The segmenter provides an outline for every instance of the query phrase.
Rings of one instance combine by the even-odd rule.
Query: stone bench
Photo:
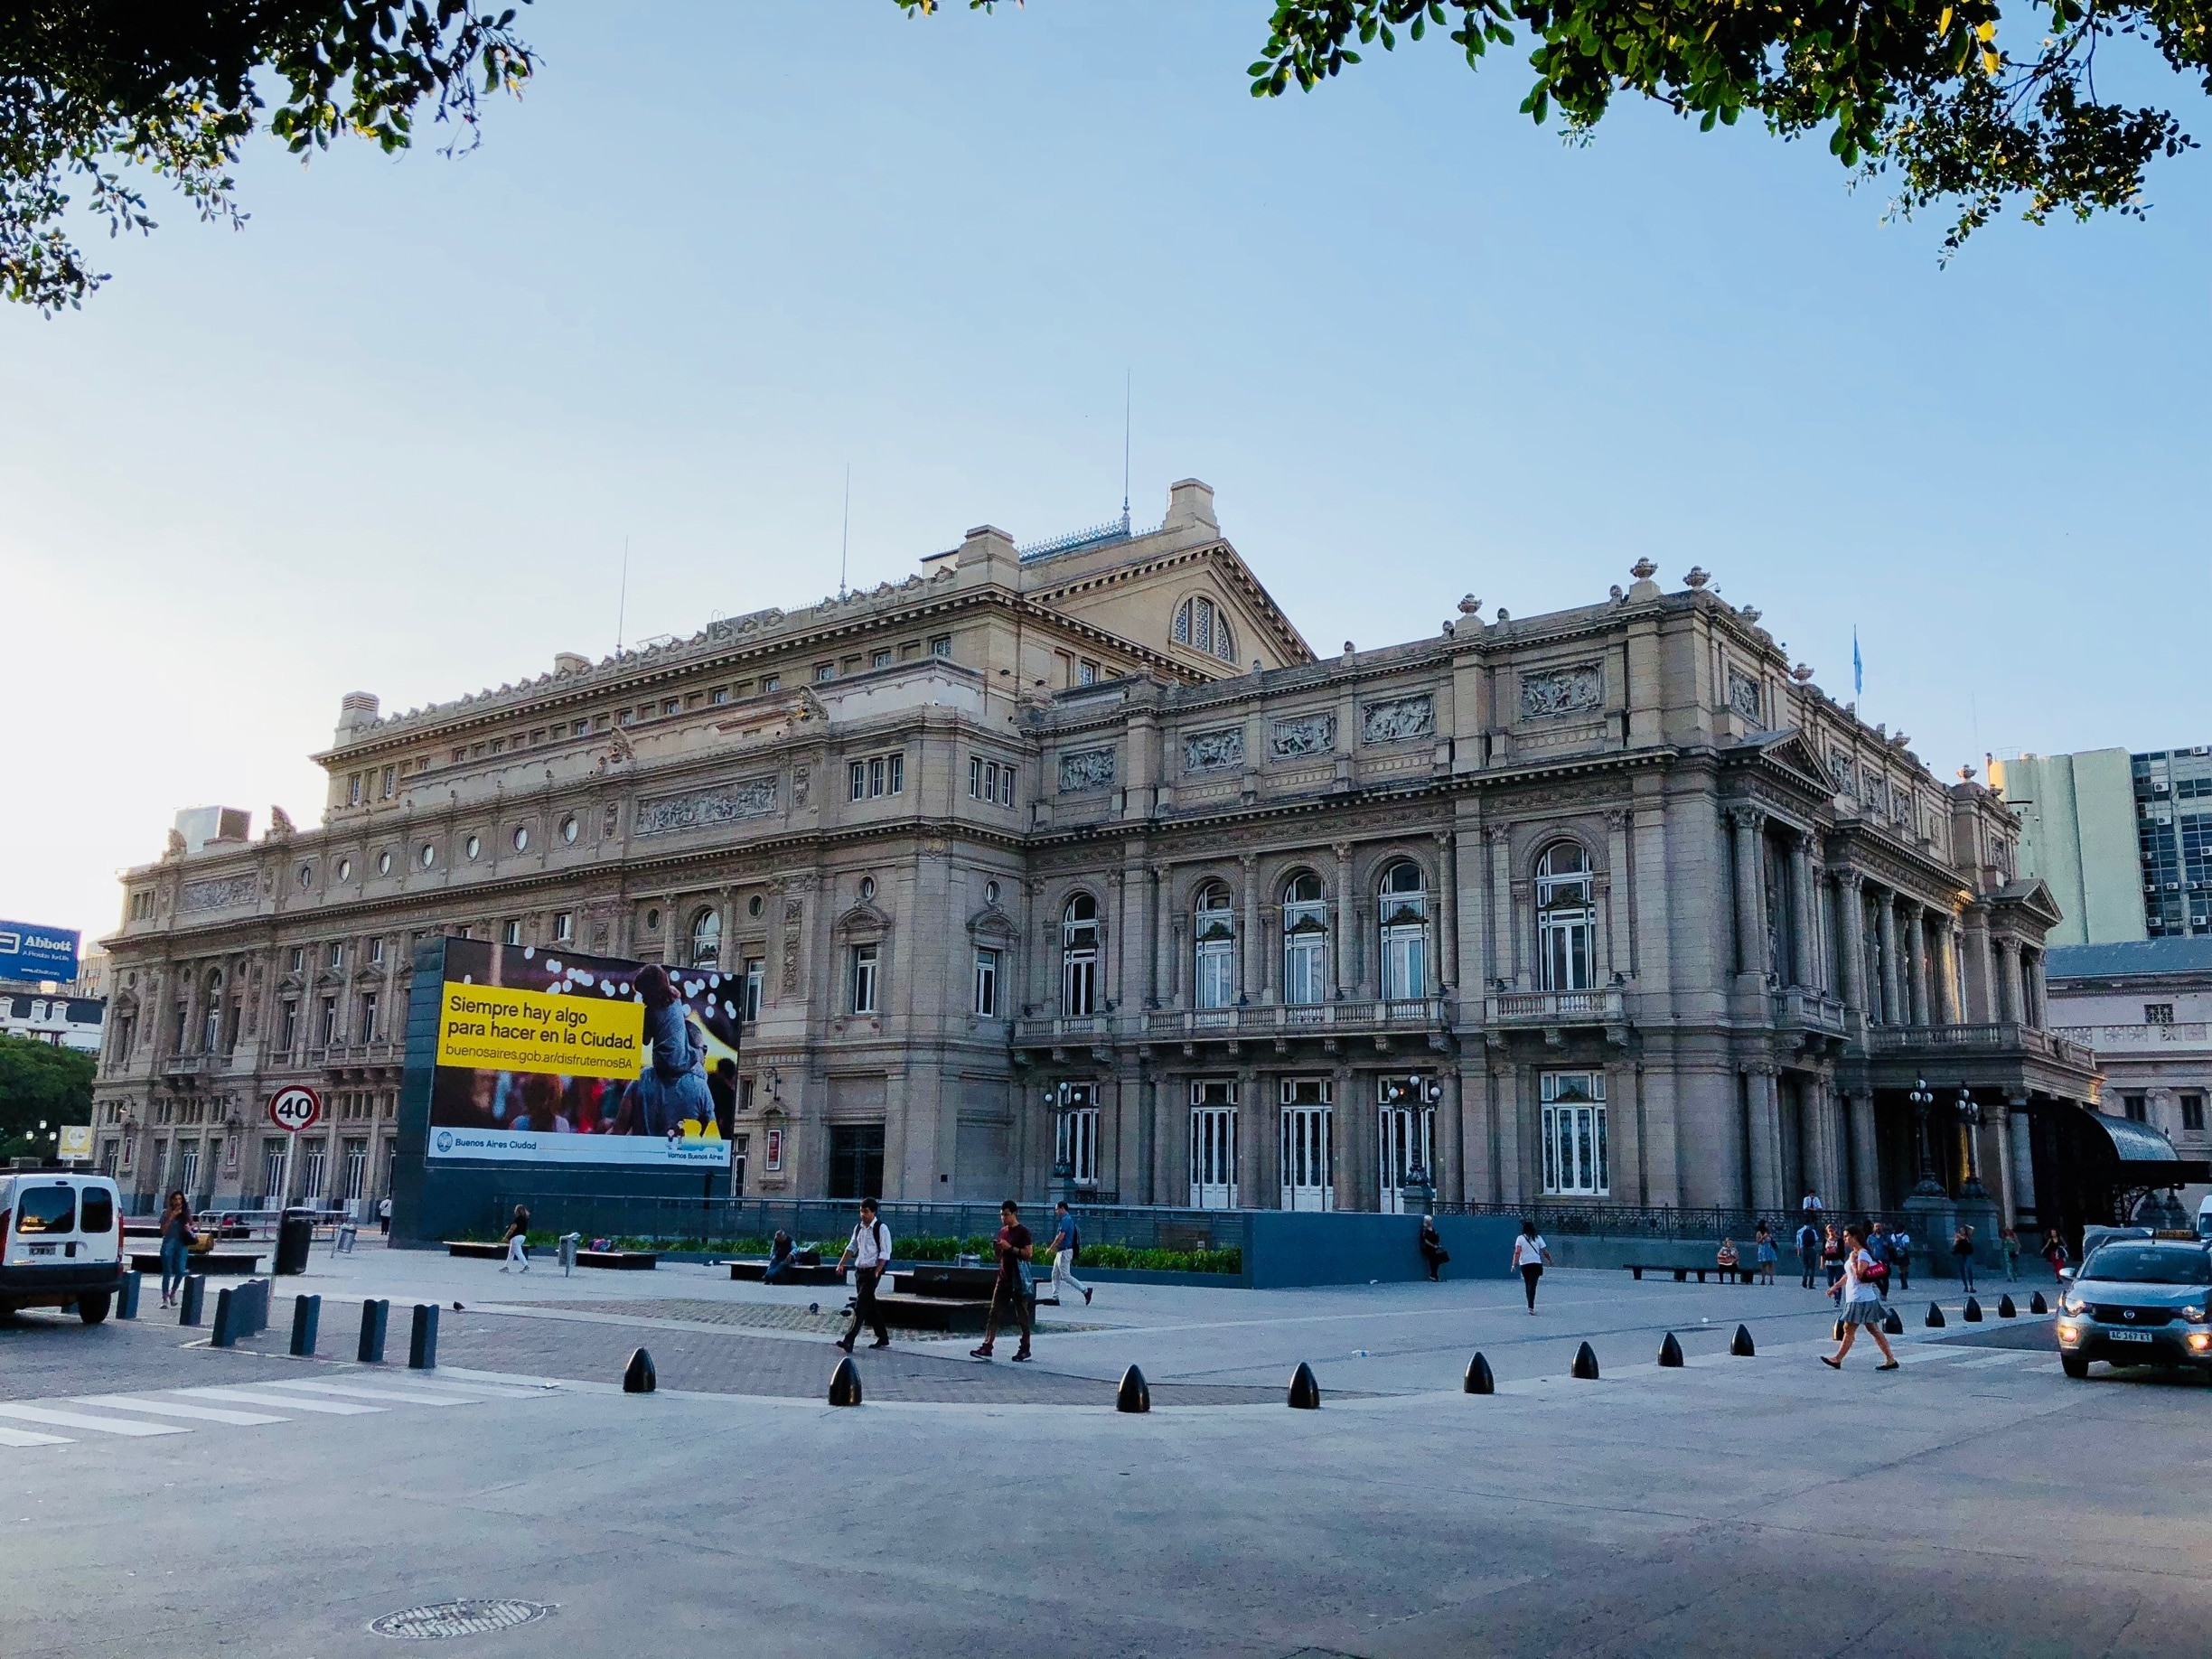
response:
[[[844,1275],[832,1265],[821,1265],[818,1254],[811,1263],[796,1257],[773,1282],[795,1286],[835,1286],[844,1283]],[[728,1263],[730,1279],[734,1281],[764,1282],[767,1266],[765,1259],[734,1260]]]
[[[1626,1263],[1635,1280],[1641,1281],[1645,1272],[1671,1273],[1675,1283],[1684,1282],[1692,1274],[1700,1284],[1706,1283],[1709,1273],[1720,1282],[1755,1283],[1761,1270],[1755,1264],[1726,1268],[1716,1265],[1689,1265],[1646,1263]]]
[[[599,1251],[582,1249],[576,1252],[576,1266],[633,1270],[651,1270],[657,1267],[657,1252],[617,1250]],[[447,1241],[449,1257],[503,1261],[509,1252],[505,1242],[488,1242],[470,1241]],[[538,1247],[532,1258],[533,1264],[558,1263],[558,1248]]]
[[[186,1273],[211,1276],[252,1277],[261,1258],[258,1253],[220,1251],[187,1253]],[[138,1272],[157,1276],[162,1271],[159,1251],[150,1252],[133,1251],[130,1254],[130,1266]]]
[[[903,1329],[936,1331],[947,1333],[979,1333],[988,1322],[989,1301],[895,1293],[876,1295],[874,1301],[887,1324]]]

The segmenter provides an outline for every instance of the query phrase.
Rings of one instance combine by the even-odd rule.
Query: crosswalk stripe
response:
[[[78,1397],[76,1402],[155,1415],[242,1426],[262,1425],[291,1420],[266,1414],[139,1398],[124,1393]]]
[[[31,1447],[74,1443],[69,1437],[45,1434],[33,1431],[0,1427],[0,1447]]]
[[[332,1400],[288,1396],[241,1388],[218,1387],[202,1387],[172,1391],[192,1397],[231,1401],[247,1405],[333,1415],[369,1414],[380,1411],[386,1408]]]
[[[469,1396],[424,1392],[394,1386],[371,1387],[317,1381],[288,1380],[266,1385],[271,1388],[284,1390],[288,1396],[295,1390],[319,1395],[335,1395],[378,1401],[443,1406],[455,1406],[481,1402]]]
[[[0,1416],[32,1422],[129,1437],[144,1437],[185,1433],[190,1431],[173,1425],[148,1423],[135,1420],[98,1416],[38,1406],[8,1403],[0,1405]]]

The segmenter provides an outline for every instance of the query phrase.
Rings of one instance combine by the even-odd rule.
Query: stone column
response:
[[[2021,959],[2025,975],[2024,1023],[2039,1029],[2047,1028],[2048,1023],[2045,956],[2040,951],[2030,952],[2023,951]]]
[[[1783,1207],[1781,1179],[1781,1140],[1777,1077],[1771,1064],[1761,1063],[1748,1073],[1749,1101],[1749,1140],[1747,1149],[1754,1208],[1772,1217],[1779,1216]]]
[[[1173,951],[1174,947],[1172,870],[1165,864],[1155,864],[1151,869],[1155,903],[1153,950],[1154,971],[1149,998],[1153,1006],[1165,1009],[1173,1004],[1175,989]]]
[[[1766,931],[1763,924],[1763,874],[1760,862],[1762,815],[1751,808],[1736,808],[1730,813],[1734,831],[1736,927],[1739,973],[1760,973],[1766,965]]]
[[[1511,882],[1509,831],[1502,827],[1490,827],[1482,832],[1488,849],[1489,910],[1493,920],[1493,938],[1489,972],[1499,981],[1512,983],[1514,972],[1514,922]]]
[[[2008,1220],[2015,1224],[2021,1212],[2035,1212],[2039,1224],[2049,1225],[2049,1219],[2042,1216],[2033,1179],[2031,1122],[2027,1099],[2020,1097],[2010,1101],[2007,1110],[2007,1139],[2010,1163],[2007,1186]]]
[[[1954,914],[1942,919],[1936,931],[1939,946],[1939,980],[1943,1019],[1948,1024],[1960,1024],[1965,1021],[1961,971],[1961,927]]]
[[[1871,1092],[1868,1090],[1847,1097],[1844,1103],[1851,1116],[1852,1151],[1852,1206],[1863,1210],[1879,1209],[1880,1204],[1876,1118]]]
[[[1352,846],[1337,842],[1332,848],[1336,861],[1336,915],[1334,942],[1336,989],[1338,999],[1345,999],[1354,983],[1353,955],[1355,924],[1352,870]]]
[[[1842,965],[1843,999],[1848,1007],[1864,1013],[1868,1011],[1865,962],[1863,898],[1863,877],[1858,871],[1846,869],[1837,872],[1838,903],[1844,960]]]
[[[1795,983],[1808,988],[1815,987],[1814,906],[1807,838],[1800,833],[1790,841],[1788,869],[1790,888],[1789,898],[1793,934],[1792,969]]]
[[[2008,1024],[2025,1024],[2020,940],[2013,935],[2001,935],[1994,941],[1999,955],[1997,1022]]]
[[[1334,1069],[1332,1083],[1331,1157],[1335,1208],[1343,1211],[1373,1206],[1362,1204],[1359,1148],[1374,1134],[1372,1103],[1364,1109],[1354,1099],[1355,1076],[1349,1066],[1340,1062]]]
[[[1904,1017],[1900,999],[1900,983],[1897,958],[1898,933],[1896,923],[1896,895],[1886,888],[1878,892],[1878,936],[1880,957],[1880,1023],[1894,1025],[1908,1023]]]
[[[1978,910],[1970,917],[1968,927],[1968,945],[1974,969],[1974,994],[1969,1004],[1967,1018],[1981,1023],[1992,1023],[1997,1020],[1998,992],[1995,976],[1995,965],[1986,914]]]
[[[1248,853],[1241,857],[1242,892],[1242,942],[1240,1001],[1257,1004],[1264,999],[1264,971],[1259,953],[1261,948],[1257,856]]]
[[[1440,995],[1442,987],[1458,985],[1457,909],[1453,835],[1441,831],[1436,836],[1438,902],[1436,925],[1438,942],[1438,984],[1430,989],[1430,996]]]
[[[1611,972],[1632,976],[1637,968],[1636,923],[1631,904],[1631,858],[1629,837],[1629,813],[1608,811],[1605,815],[1607,841],[1607,867],[1606,876],[1606,902],[1603,913],[1607,967]]]
[[[1906,904],[1906,945],[1912,1025],[1926,1026],[1934,1023],[1930,999],[1927,953],[1926,911],[1918,903],[1907,900]]]

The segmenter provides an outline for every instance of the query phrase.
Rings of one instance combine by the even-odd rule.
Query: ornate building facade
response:
[[[1981,1178],[2010,1214],[2034,1216],[2034,1122],[2095,1098],[2089,1054],[2046,1029],[2042,940],[2057,917],[2042,886],[2015,877],[2018,820],[1981,784],[1933,779],[1898,736],[1864,726],[1695,571],[1667,593],[1646,561],[1598,604],[1523,619],[1467,601],[1427,640],[1317,658],[1222,534],[1205,485],[1184,481],[1156,530],[1119,525],[1026,550],[988,526],[899,586],[733,619],[595,664],[567,654],[538,679],[388,717],[367,695],[344,699],[322,825],[211,841],[127,872],[98,1111],[101,1157],[139,1192],[195,1179],[204,1195],[374,1197],[388,1183],[412,945],[437,932],[716,967],[742,979],[749,1010],[736,1176],[752,1194],[972,1199],[1075,1185],[1100,1203],[1391,1210],[1427,1179],[1447,1201],[1788,1208],[1804,1190],[1869,1207]],[[337,1102],[333,1121],[288,1159],[259,1116],[270,1091],[310,1081]],[[1922,1124],[1906,1098],[1924,1075],[1982,1105],[1980,1127]]]

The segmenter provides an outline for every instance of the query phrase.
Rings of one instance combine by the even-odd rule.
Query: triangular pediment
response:
[[[2063,921],[2063,913],[2052,895],[2048,884],[2039,877],[2014,881],[2001,888],[1992,896],[1995,904],[2017,906],[2044,923],[2047,928],[2057,926]]]

